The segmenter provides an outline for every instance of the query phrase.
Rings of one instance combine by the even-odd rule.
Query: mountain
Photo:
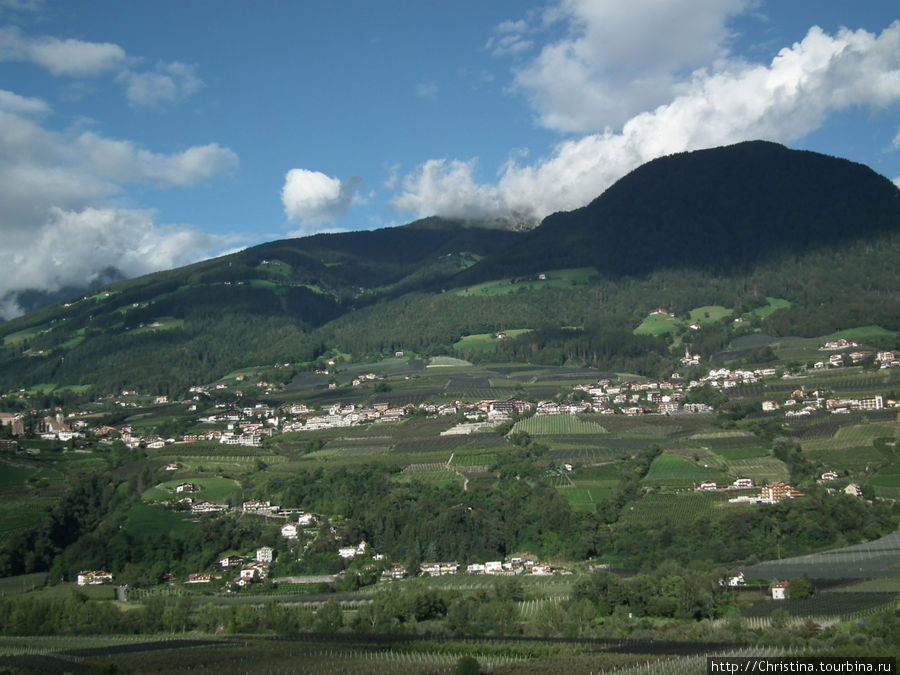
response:
[[[603,276],[643,275],[656,269],[692,267],[726,272],[745,271],[772,255],[799,254],[897,230],[900,225],[900,192],[890,181],[864,165],[807,151],[796,151],[771,142],[753,141],[729,146],[672,155],[653,160],[622,178],[586,207],[548,216],[536,230],[500,256],[483,262],[462,276],[466,282],[533,273],[548,269],[593,265]]]
[[[401,349],[424,355],[453,353],[455,342],[465,335],[528,328],[532,332],[503,342],[493,357],[666,372],[674,337],[634,336],[634,329],[653,308],[664,306],[683,314],[697,306],[720,305],[746,312],[774,297],[788,301],[764,322],[770,334],[821,335],[837,329],[869,324],[900,331],[900,295],[894,263],[900,253],[900,194],[894,184],[860,164],[763,142],[752,142],[659,158],[631,172],[583,209],[551,215],[531,232],[517,232],[431,217],[400,227],[277,241],[185,267],[113,284],[0,325],[0,389],[41,384],[47,390],[79,392],[92,385],[102,392],[126,388],[160,393],[181,392],[192,384],[212,381],[239,368],[289,363],[301,368],[334,351],[372,359]],[[723,349],[733,332],[711,327],[695,337],[710,350]],[[289,379],[291,370],[268,374]]]

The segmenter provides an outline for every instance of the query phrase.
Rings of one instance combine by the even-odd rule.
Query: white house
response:
[[[774,583],[770,586],[770,590],[773,600],[782,600],[786,599],[787,595],[786,596],[788,585],[789,585],[787,581],[782,581]]]
[[[77,576],[77,586],[96,585],[112,582],[113,578],[112,574],[101,570],[95,571],[82,571]]]
[[[302,527],[306,527],[314,525],[318,522],[318,517],[314,514],[300,513],[298,520],[298,525]]]

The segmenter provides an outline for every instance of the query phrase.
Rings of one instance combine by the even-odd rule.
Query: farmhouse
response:
[[[306,513],[300,513],[298,520],[298,525],[303,527],[307,527],[313,525],[317,523],[319,519],[316,514]]]
[[[216,564],[220,569],[229,569],[239,567],[247,560],[243,557],[234,555],[230,555],[219,560]]]
[[[856,347],[860,346],[856,342],[852,342],[844,338],[840,338],[836,340],[826,342],[823,346],[818,349],[821,351],[836,350],[845,349],[851,347]]]
[[[787,598],[786,594],[788,586],[788,581],[774,582],[769,588],[771,595],[773,600],[783,600]]]
[[[191,501],[190,508],[191,512],[195,514],[208,513],[217,513],[227,511],[229,507],[225,504],[220,504],[202,500]]]
[[[243,512],[248,513],[254,513],[266,515],[274,514],[279,512],[280,507],[276,505],[272,505],[269,501],[248,500],[243,503],[242,508]]]
[[[338,554],[340,557],[345,559],[352,558],[358,555],[365,555],[367,544],[365,541],[361,541],[358,546],[342,547],[338,549]]]
[[[209,583],[213,580],[210,574],[202,573],[190,573],[185,583],[191,584],[202,583]]]

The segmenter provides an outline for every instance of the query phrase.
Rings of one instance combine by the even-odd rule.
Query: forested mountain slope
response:
[[[289,363],[302,369],[332,348],[358,359],[390,355],[401,349],[424,355],[448,354],[461,336],[515,329],[531,329],[494,352],[497,358],[629,368],[649,373],[667,366],[672,340],[633,335],[634,328],[657,306],[683,314],[697,306],[718,305],[742,311],[765,305],[768,297],[784,298],[787,306],[766,319],[771,334],[817,335],[852,326],[876,324],[893,331],[900,329],[900,292],[894,262],[900,254],[900,193],[892,183],[862,165],[765,142],[751,142],[657,159],[627,175],[585,208],[550,216],[534,231],[525,234],[435,218],[377,231],[328,234],[268,243],[223,257],[114,284],[0,326],[0,389],[43,384],[49,387],[95,386],[104,391],[129,388],[168,393],[213,380],[240,367]],[[723,347],[728,335],[703,334],[710,350]]]
[[[792,150],[774,143],[757,141],[730,146],[673,155],[651,161],[621,179],[590,204],[570,212],[553,214],[513,248],[467,271],[463,276],[468,282],[551,269],[592,265],[604,276],[641,275],[658,269],[701,268],[720,273],[748,272],[757,263],[785,254],[798,255],[896,231],[900,225],[900,192],[890,181],[863,165],[812,152]]]

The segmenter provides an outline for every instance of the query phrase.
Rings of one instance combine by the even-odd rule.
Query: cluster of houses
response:
[[[801,492],[789,484],[781,482],[760,486],[758,496],[743,495],[728,500],[732,503],[774,504],[784,500],[804,496]],[[751,478],[738,478],[730,485],[720,485],[714,482],[708,481],[695,485],[695,490],[700,491],[747,490],[755,488]],[[862,497],[861,487],[855,483],[850,483],[842,490],[846,494],[856,497]],[[818,482],[823,484],[839,479],[839,473],[832,471],[827,471],[822,474]]]
[[[900,407],[900,402],[888,400],[887,405],[882,395],[877,395],[854,398],[824,398],[819,391],[815,391],[808,395],[801,388],[793,391],[788,399],[781,402],[773,400],[766,400],[761,402],[761,407],[764,412],[773,412],[783,409],[786,418],[801,417],[808,416],[816,412],[824,410],[833,414],[848,413],[859,410],[866,411],[874,411],[881,410],[887,407]]]
[[[481,575],[510,575],[531,574],[541,576],[553,574],[553,567],[549,564],[518,557],[514,557],[507,561],[490,561],[483,563],[469,563],[465,568],[466,574]],[[419,567],[419,575],[440,576],[458,574],[461,570],[461,566],[456,562],[422,562]],[[392,569],[390,574],[394,576]]]
[[[858,350],[846,354],[851,364],[859,364],[874,356],[875,362],[881,369],[900,366],[900,360],[897,353],[892,351],[884,351],[874,352],[872,351]],[[830,355],[827,361],[824,360],[816,361],[813,365],[815,369],[821,369],[831,367],[841,367],[847,364],[843,354],[836,353]]]
[[[539,576],[550,576],[554,570],[550,564],[529,560],[519,557],[514,557],[507,561],[491,561],[483,563],[471,563],[464,568],[457,562],[421,562],[416,575],[436,577],[441,576],[454,575],[462,572],[474,575],[499,575],[508,576],[526,574],[531,574]],[[405,566],[399,563],[394,563],[382,572],[382,579],[398,580],[407,577],[409,573]]]
[[[742,495],[728,500],[732,503],[772,504],[776,504],[786,499],[791,499],[803,496],[797,489],[789,484],[780,481],[762,486],[757,496]]]
[[[852,364],[858,364],[874,356],[874,361],[881,368],[900,367],[900,355],[892,351],[878,351],[858,350],[859,344],[844,338],[826,342],[818,350],[834,352],[852,349],[856,350],[845,354]],[[827,361],[823,360],[814,363],[814,368],[839,367],[845,365],[844,354],[831,354]]]
[[[773,600],[786,600],[789,586],[789,581],[774,581],[768,588],[770,595]],[[727,583],[722,584],[734,588],[744,586],[746,582],[743,571],[730,575],[727,579]]]
[[[410,412],[419,409],[429,415],[464,415],[470,420],[478,419],[483,423],[502,423],[513,412],[520,414],[530,411],[534,404],[514,399],[502,400],[458,401],[442,404],[402,404],[376,403],[364,407],[336,402],[322,410],[313,410],[302,404],[290,404],[277,408],[261,404],[243,407],[238,404],[217,404],[215,413],[196,419],[199,424],[218,425],[215,429],[184,434],[180,439],[136,435],[130,426],[89,428],[84,419],[64,420],[61,412],[43,419],[40,430],[43,437],[64,440],[84,436],[87,431],[107,442],[120,439],[129,448],[141,447],[156,449],[178,442],[213,441],[228,445],[259,447],[265,439],[279,432],[311,431],[348,427],[360,424],[397,422]],[[706,385],[723,390],[757,383],[764,378],[776,375],[776,368],[742,369],[719,368],[695,379],[686,380],[674,372],[668,380],[615,382],[603,379],[594,384],[575,384],[573,391],[587,393],[570,401],[545,400],[536,403],[536,414],[547,415],[588,412],[624,415],[702,413],[713,411],[707,404],[684,402],[685,391]],[[817,410],[827,410],[837,413],[853,410],[875,410],[900,404],[877,396],[856,398],[824,399],[816,391],[809,397],[799,388],[785,401],[768,400],[761,403],[764,411],[784,410],[787,417],[808,415]],[[845,351],[857,348],[858,344],[843,338],[825,343],[819,350],[833,353],[815,367],[840,366],[847,362],[858,363],[872,356],[882,368],[900,366],[900,354],[890,351]],[[194,411],[210,386],[195,386],[189,389],[193,397],[182,402]],[[13,425],[22,434],[22,417],[3,412],[0,423]],[[687,348],[680,362],[687,367],[699,364],[701,357]],[[372,372],[354,379],[353,386],[378,377]],[[167,403],[168,397],[155,397],[156,403]],[[137,397],[137,392],[125,391],[122,396]],[[243,392],[234,391],[239,400]],[[654,312],[669,315],[664,309]],[[262,382],[256,385],[268,387],[268,383]],[[221,382],[216,388],[227,388]]]
[[[782,481],[760,486],[758,496],[743,495],[727,500],[731,503],[775,504],[784,500],[804,496],[794,487]],[[711,481],[705,481],[695,485],[695,490],[705,492],[741,490],[749,490],[754,488],[752,478],[739,478],[728,485],[720,485]]]
[[[267,578],[274,558],[274,548],[263,546],[256,550],[255,559],[251,560],[242,556],[230,555],[220,559],[215,566],[222,571],[237,571],[237,575],[228,583],[239,588],[243,588]],[[211,575],[201,574],[189,575],[188,583],[205,583],[211,581]]]

